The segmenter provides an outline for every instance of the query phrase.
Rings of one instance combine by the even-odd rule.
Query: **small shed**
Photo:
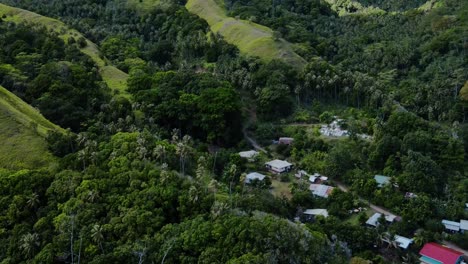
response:
[[[262,174],[256,172],[252,172],[248,174],[247,175],[245,179],[245,183],[250,183],[255,180],[263,181],[266,176]]]
[[[387,176],[381,175],[376,175],[375,174],[374,179],[377,183],[378,187],[380,188],[387,184],[390,184],[390,179],[392,178]]]
[[[279,174],[281,173],[288,172],[292,169],[293,166],[294,165],[286,161],[276,159],[269,162],[265,163],[265,165],[271,172]]]

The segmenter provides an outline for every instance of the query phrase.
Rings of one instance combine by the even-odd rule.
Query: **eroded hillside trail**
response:
[[[260,146],[257,141],[253,138],[249,136],[249,134],[247,130],[250,126],[251,124],[256,122],[256,113],[254,109],[246,109],[246,110],[248,114],[248,118],[246,122],[244,124],[242,130],[243,135],[246,140],[253,146],[255,150],[261,151],[265,153],[267,153],[267,150]]]
[[[370,208],[376,212],[386,215],[392,215],[396,217],[400,218],[402,217],[392,212],[387,209],[380,206],[374,205],[376,204],[369,203],[369,201],[359,196],[358,196],[360,200],[368,204]],[[349,187],[345,185],[341,182],[334,180],[338,188],[344,192],[350,192]]]

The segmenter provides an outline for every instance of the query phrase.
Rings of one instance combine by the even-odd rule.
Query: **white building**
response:
[[[245,179],[245,183],[250,183],[255,180],[263,181],[266,176],[262,174],[256,172],[252,172],[248,174],[247,175]]]
[[[293,166],[294,165],[286,161],[280,160],[275,160],[265,163],[266,166],[271,172],[280,174],[278,173],[289,172],[292,168]]]
[[[378,222],[379,218],[383,215],[380,213],[376,213],[370,217],[366,222],[367,225],[377,227],[379,223]],[[385,215],[385,220],[390,223],[392,223],[396,218],[396,216],[392,215]]]

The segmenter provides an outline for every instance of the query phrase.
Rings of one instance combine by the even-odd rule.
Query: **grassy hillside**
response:
[[[4,88],[0,86],[0,143],[0,168],[16,169],[27,168],[36,168],[46,166],[54,161],[54,157],[48,152],[45,137],[48,131],[54,130],[59,131],[64,131],[63,129],[55,125],[43,117],[38,111]]]
[[[67,42],[70,37],[74,37],[76,39],[83,37],[82,34],[77,31],[66,26],[65,24],[58,20],[42,16],[38,14],[25,10],[8,6],[0,3],[0,16],[6,15],[7,16],[4,20],[8,21],[19,22],[37,23],[38,24],[43,25],[49,29],[58,33],[60,38]],[[93,59],[99,68],[101,76],[108,86],[114,91],[127,97],[130,95],[126,91],[126,83],[128,75],[115,67],[108,64],[105,60],[100,57],[100,53],[97,45],[86,39],[87,45],[80,50]]]
[[[299,68],[304,66],[306,61],[294,52],[291,44],[282,39],[274,40],[273,32],[270,28],[245,20],[235,19],[226,15],[222,7],[217,4],[214,0],[188,0],[186,7],[189,11],[197,15],[208,22],[213,32],[221,34],[227,42],[237,46],[241,52],[247,55],[260,57],[263,61],[269,61],[273,59],[279,59],[289,64]]]

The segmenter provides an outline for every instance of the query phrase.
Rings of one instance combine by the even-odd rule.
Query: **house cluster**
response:
[[[328,198],[328,197],[332,192],[334,188],[334,187],[322,184],[328,180],[328,177],[322,175],[318,173],[310,174],[303,170],[299,170],[295,175],[299,179],[304,177],[308,178],[308,179],[311,184],[310,183],[309,189],[312,193],[315,196],[324,198]]]
[[[311,175],[307,173],[307,172],[303,170],[299,170],[295,175],[297,179],[298,178],[299,179],[303,177],[307,177],[311,183],[320,183],[324,182],[328,180],[328,177],[322,175],[318,173],[315,173]]]
[[[461,264],[465,263],[463,260],[463,253],[455,250],[436,243],[426,243],[419,253],[421,255],[420,260],[422,264]]]
[[[458,222],[446,220],[444,220],[446,219],[442,220],[442,224],[443,224],[446,230],[452,233],[460,232],[463,233],[468,232],[468,220],[461,220]]]
[[[272,173],[277,174],[288,172],[293,168],[293,164],[283,160],[279,160],[277,159],[265,163],[265,167]],[[266,176],[260,173],[256,172],[252,172],[248,174],[247,175],[245,179],[245,183],[249,184],[256,180],[260,181],[264,180]],[[239,155],[244,158],[251,159],[258,155],[258,152],[254,151],[245,151],[243,152],[239,152]]]

